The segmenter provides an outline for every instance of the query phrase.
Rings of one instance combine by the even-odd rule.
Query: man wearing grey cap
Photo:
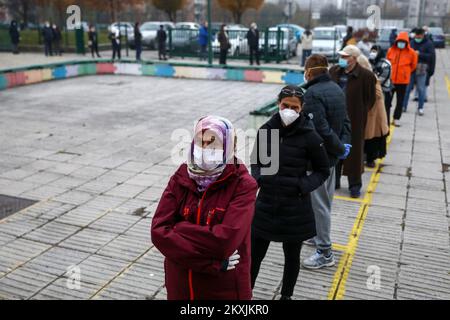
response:
[[[352,198],[359,198],[361,195],[362,181],[362,175],[364,172],[364,147],[365,129],[367,121],[367,114],[374,104],[376,99],[376,86],[377,80],[374,74],[357,63],[357,58],[361,55],[361,51],[354,45],[348,45],[343,50],[338,52],[340,57],[338,65],[333,66],[330,70],[331,77],[343,90],[346,95],[347,110],[352,126],[352,149],[348,158],[343,161],[343,174],[348,177],[349,190]],[[341,184],[340,181],[341,168],[338,164],[336,171],[337,185]]]

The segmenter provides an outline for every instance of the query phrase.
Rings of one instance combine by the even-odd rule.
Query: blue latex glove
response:
[[[352,146],[353,145],[348,144],[344,144],[345,150],[344,154],[339,157],[340,160],[344,160],[349,156]]]

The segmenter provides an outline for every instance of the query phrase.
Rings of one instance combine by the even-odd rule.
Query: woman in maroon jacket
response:
[[[183,164],[171,178],[167,187],[162,196],[152,222],[151,233],[153,243],[165,257],[165,283],[169,300],[204,300],[235,299],[248,300],[252,299],[250,275],[250,229],[253,217],[257,188],[256,181],[252,178],[247,169],[235,156],[235,133],[231,123],[226,119],[213,116],[201,118],[196,126],[187,164]]]

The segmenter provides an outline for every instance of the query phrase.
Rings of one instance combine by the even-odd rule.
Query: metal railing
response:
[[[266,30],[260,32],[259,49],[260,61],[270,62],[273,61],[279,62],[287,60],[296,54],[297,46],[296,38],[289,39],[288,33],[281,29],[275,30]],[[188,29],[170,29],[168,33],[167,47],[170,55],[173,57],[201,57],[201,48],[199,42],[199,31]],[[230,48],[228,52],[228,59],[249,59],[250,53],[250,49],[247,38],[247,30],[227,30],[230,44]],[[220,50],[220,45],[218,41],[218,31],[213,31],[212,40],[212,49],[215,57],[219,56]]]

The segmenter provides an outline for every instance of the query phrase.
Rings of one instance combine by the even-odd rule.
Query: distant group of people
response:
[[[260,52],[259,47],[260,39],[260,35],[257,24],[253,22],[250,27],[246,35],[249,53],[249,62],[252,66],[255,62],[259,67],[260,63]],[[222,24],[219,31],[217,35],[217,39],[219,44],[219,64],[223,65],[227,65],[227,59],[229,51],[232,47],[230,40],[229,34],[226,28],[227,26],[226,24]],[[200,61],[203,61],[207,59],[208,41],[209,34],[208,33],[208,23],[204,22],[201,27],[199,31],[199,36],[198,41],[200,48]]]
[[[41,35],[43,40],[44,46],[44,50],[45,56],[62,55],[62,46],[61,48],[62,40],[62,34],[60,28],[55,24],[50,24],[50,22],[46,21],[41,31]],[[12,46],[12,50],[13,54],[19,54],[19,44],[21,39],[19,26],[18,21],[14,20],[10,22],[9,33]]]
[[[62,41],[62,34],[58,26],[55,24],[52,25],[49,21],[46,21],[42,30],[42,35],[44,44],[44,48],[45,56],[62,55],[61,43]]]
[[[434,75],[436,63],[436,55],[435,48],[427,27],[417,28],[412,30],[411,34],[404,32],[400,32],[387,54],[387,58],[392,65],[392,74],[391,78],[393,84],[392,95],[396,95],[397,101],[394,116],[394,125],[400,126],[399,121],[403,112],[407,112],[411,92],[416,88],[416,94],[414,100],[418,102],[418,112],[420,116],[424,116],[424,106],[428,99],[427,94],[427,89],[430,84],[432,76]]]

